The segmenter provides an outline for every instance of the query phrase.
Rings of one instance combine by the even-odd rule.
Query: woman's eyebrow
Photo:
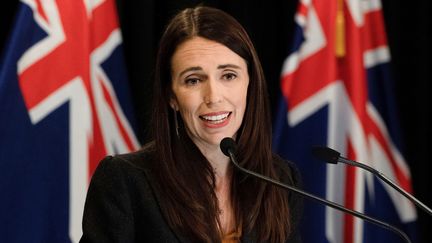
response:
[[[179,72],[181,73],[177,76],[180,77],[187,72],[192,71],[198,71],[203,70],[202,68],[198,66],[193,66],[195,67],[191,67],[187,68],[181,72]]]
[[[231,68],[237,69],[241,69],[241,67],[237,65],[233,64],[222,64],[224,65],[220,65],[216,68],[220,69]]]

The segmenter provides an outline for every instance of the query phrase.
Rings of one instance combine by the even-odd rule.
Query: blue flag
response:
[[[81,221],[87,186],[98,161],[106,155],[137,150],[139,144],[134,134],[132,110],[121,45],[122,41],[114,0],[100,1],[53,0],[47,1],[23,0],[20,4],[10,36],[1,58],[0,78],[0,234],[3,242],[77,242],[81,234]]]
[[[390,57],[384,27],[380,0],[356,0],[352,1],[334,0],[301,0],[295,17],[296,27],[293,40],[292,49],[283,66],[281,81],[281,98],[274,126],[273,145],[276,152],[297,163],[302,173],[305,190],[355,210],[388,222],[405,231],[414,243],[416,239],[415,229],[416,211],[413,204],[372,175],[360,169],[337,164],[326,164],[311,157],[311,149],[313,145],[324,145],[339,151],[345,157],[365,163],[382,172],[407,191],[412,192],[410,171],[402,154],[397,115],[394,99],[393,82],[389,68]],[[302,225],[304,242],[358,243],[387,242],[405,242],[398,235],[361,220],[316,203],[305,200],[304,215]]]

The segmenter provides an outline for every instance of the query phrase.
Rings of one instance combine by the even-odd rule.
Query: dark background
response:
[[[169,18],[181,8],[192,6],[202,3],[222,9],[234,16],[248,31],[260,57],[269,86],[269,95],[273,108],[279,93],[279,80],[282,64],[288,53],[289,44],[292,37],[293,18],[298,0],[273,1],[249,1],[245,0],[231,1],[205,1],[163,0],[135,1],[117,0],[121,26],[123,34],[125,54],[134,106],[138,123],[138,136],[141,142],[148,140],[148,133],[147,126],[151,109],[150,99],[151,95],[152,75],[157,44],[163,30]],[[398,106],[402,136],[404,140],[404,154],[411,170],[413,184],[415,196],[430,207],[432,203],[432,171],[430,150],[432,150],[431,135],[431,94],[432,68],[431,64],[432,23],[430,15],[432,9],[430,1],[420,1],[382,0],[385,21],[389,45],[392,57],[392,66],[396,88],[395,98]],[[10,31],[18,0],[3,2],[0,11],[0,52]],[[432,242],[432,218],[421,211],[418,211],[421,242]]]

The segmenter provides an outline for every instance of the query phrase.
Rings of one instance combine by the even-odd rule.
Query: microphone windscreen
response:
[[[229,137],[224,137],[220,143],[220,148],[223,153],[227,156],[229,157],[230,156],[229,152],[230,150],[234,153],[236,150],[236,144],[233,139]]]
[[[339,156],[340,158],[340,153],[334,150],[327,147],[319,146],[313,146],[312,149],[312,154],[318,159],[326,161],[326,162],[336,164],[338,161]]]

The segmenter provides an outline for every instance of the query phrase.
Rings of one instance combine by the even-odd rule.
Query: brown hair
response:
[[[172,94],[171,85],[171,59],[178,45],[196,36],[202,37],[223,44],[244,59],[248,65],[249,82],[246,109],[242,125],[237,133],[238,153],[238,161],[246,168],[279,180],[280,172],[276,171],[273,155],[271,151],[271,123],[265,78],[256,52],[251,41],[243,27],[231,16],[220,10],[208,7],[200,7],[186,9],[177,14],[170,22],[161,39],[155,69],[153,128],[158,165],[154,168],[161,188],[161,206],[170,226],[177,232],[195,241],[221,242],[221,234],[219,227],[217,198],[214,191],[215,185],[214,173],[210,164],[188,137],[182,125],[180,131],[180,138],[177,138],[173,112],[169,105],[169,98]],[[285,191],[244,175],[234,170],[232,179],[231,198],[237,224],[241,224],[243,233],[253,232],[257,241],[282,242],[287,239],[290,230],[288,197]]]

